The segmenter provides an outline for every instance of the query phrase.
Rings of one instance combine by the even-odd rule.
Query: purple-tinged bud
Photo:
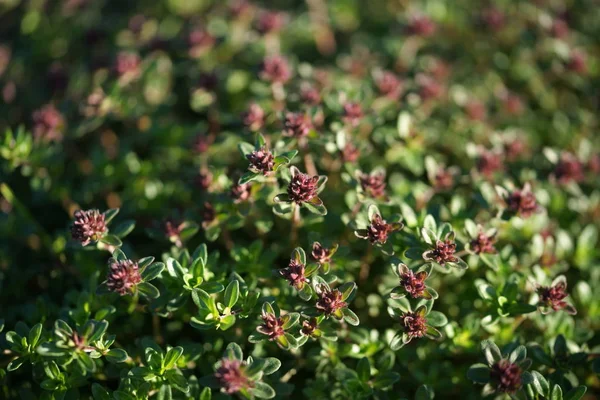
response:
[[[115,66],[115,70],[120,77],[134,78],[140,75],[140,70],[141,60],[138,55],[134,53],[124,52],[120,52],[117,56],[117,58]]]
[[[355,102],[344,103],[343,110],[343,120],[348,124],[352,126],[358,126],[360,122],[363,117],[363,112],[362,108],[360,104]]]
[[[456,262],[459,260],[454,255],[456,251],[456,243],[451,239],[447,238],[443,241],[441,240],[437,240],[435,246],[432,250],[427,251],[424,255],[424,259],[428,261],[434,261],[440,265],[444,265],[448,262]]]
[[[233,200],[236,204],[244,202],[250,199],[251,195],[251,184],[233,184],[230,191],[230,195]]]
[[[196,135],[193,141],[192,145],[192,149],[195,153],[200,154],[205,153],[209,148],[211,144],[211,140],[210,139],[207,135],[201,133]]]
[[[439,167],[434,176],[434,181],[433,183],[435,188],[440,191],[443,191],[452,189],[454,185],[454,175],[451,170]]]
[[[470,120],[475,121],[483,121],[486,117],[486,108],[484,102],[473,100],[468,102],[465,106],[465,110],[467,115]]]
[[[34,125],[32,130],[35,139],[47,142],[54,141],[60,141],[63,136],[63,131],[65,123],[62,115],[53,105],[49,104],[44,106],[40,109],[34,112],[32,117]]]
[[[246,155],[246,157],[250,163],[250,167],[258,172],[260,172],[265,176],[272,172],[274,167],[274,157],[268,148],[262,147],[258,150],[256,150],[251,153]]]
[[[221,360],[221,364],[214,374],[215,377],[220,384],[223,391],[227,394],[233,394],[245,389],[253,388],[253,384],[246,375],[246,371],[245,365],[242,361],[234,359],[225,358]]]
[[[426,318],[422,314],[415,312],[405,312],[400,316],[400,320],[401,326],[403,330],[408,336],[411,340],[414,338],[420,338],[426,335],[427,329]]]
[[[342,300],[342,293],[337,289],[332,290],[325,287],[321,287],[318,293],[318,297],[316,305],[317,310],[318,310],[327,316],[336,314],[336,317],[339,313],[339,310],[347,306],[347,303]]]
[[[540,299],[539,303],[541,306],[550,308],[555,311],[566,309],[566,311],[574,314],[575,312],[573,307],[568,303],[564,299],[569,296],[566,292],[567,286],[565,281],[560,281],[553,286],[544,287],[546,286],[539,287],[537,290]]]
[[[312,336],[314,332],[318,327],[318,324],[316,318],[312,318],[309,320],[304,320],[302,324],[301,333],[306,336]]]
[[[113,258],[109,259],[109,270],[106,283],[109,290],[118,293],[122,296],[133,292],[136,286],[142,281],[137,262],[130,260],[122,260],[118,261]]]
[[[305,202],[308,202],[317,196],[318,184],[319,176],[310,176],[301,172],[297,172],[292,178],[288,186],[287,192],[289,199],[297,204],[301,204]]]
[[[400,284],[409,295],[413,298],[418,298],[422,297],[426,289],[425,281],[428,275],[426,271],[422,271],[415,274],[412,270],[408,269],[400,274]]]
[[[256,103],[251,103],[247,111],[242,114],[243,123],[249,130],[256,131],[260,129],[264,126],[264,121],[265,113],[263,109]]]
[[[436,25],[428,16],[422,15],[416,15],[411,17],[407,28],[407,32],[412,35],[416,35],[426,37],[432,36],[436,30]]]
[[[282,277],[288,281],[290,286],[292,286],[298,290],[302,289],[307,281],[305,274],[305,266],[296,260],[292,258],[289,263],[288,267],[280,270],[279,272]]]
[[[484,151],[479,157],[477,161],[477,168],[479,172],[487,178],[491,178],[495,173],[503,170],[504,168],[502,157],[500,154],[490,151]]]
[[[213,47],[215,43],[215,39],[210,33],[205,30],[201,28],[196,28],[189,33],[188,38],[189,53],[193,57],[199,56],[207,50]]]
[[[498,361],[491,367],[490,376],[493,383],[498,391],[506,393],[515,393],[521,386],[521,377],[522,371],[518,364],[512,363],[508,359],[503,359]]]
[[[587,58],[586,54],[579,50],[573,50],[570,55],[570,58],[567,64],[567,68],[572,71],[578,74],[583,75],[588,72],[587,63]]]
[[[385,173],[381,172],[376,172],[371,174],[361,174],[360,179],[360,184],[363,191],[370,197],[376,199],[380,198],[385,197],[386,182],[385,181]]]
[[[416,81],[419,89],[419,94],[423,101],[441,98],[444,92],[444,88],[443,85],[439,83],[436,79],[432,77],[427,75],[420,74],[416,77]]]
[[[341,155],[344,162],[347,162],[352,163],[357,161],[360,156],[360,151],[356,146],[349,142],[347,142],[344,147],[341,151]]]
[[[277,318],[274,314],[268,313],[263,312],[261,317],[263,322],[257,329],[258,332],[268,336],[269,340],[272,341],[285,334],[283,327],[283,322],[282,318]]]
[[[71,229],[72,238],[77,241],[78,241],[84,246],[88,245],[91,242],[100,240],[107,231],[107,228],[104,214],[100,213],[99,210],[94,209],[85,211],[79,210],[75,212],[74,217],[75,218]]]
[[[333,251],[324,247],[318,242],[314,242],[312,248],[311,256],[317,263],[322,264],[330,262],[333,255]]]
[[[380,94],[387,97],[391,99],[397,99],[402,92],[402,83],[400,79],[393,73],[388,71],[384,71],[375,80],[375,84]]]
[[[286,83],[290,79],[292,74],[288,61],[284,58],[280,56],[271,56],[264,59],[260,76],[264,80],[273,83]]]
[[[307,136],[313,128],[313,126],[309,116],[303,113],[295,113],[287,112],[284,123],[284,135],[286,136],[298,138]]]
[[[569,33],[569,26],[567,22],[561,19],[555,19],[553,22],[551,29],[551,32],[554,37],[561,39],[565,39],[568,37]]]
[[[316,88],[309,86],[303,86],[301,89],[300,96],[301,100],[305,105],[312,106],[317,106],[321,101],[321,96],[319,92]]]
[[[259,16],[256,22],[256,28],[259,33],[264,34],[262,35],[277,32],[281,30],[285,23],[286,16],[284,13],[275,11],[263,11]]]
[[[523,189],[525,190],[516,190],[509,194],[508,198],[506,200],[507,206],[509,210],[515,213],[518,213],[521,217],[526,218],[530,216],[539,210],[539,206],[535,196],[531,191]]]
[[[372,219],[370,224],[367,228],[367,236],[370,242],[374,244],[376,243],[381,244],[386,243],[388,238],[389,234],[398,229],[392,224],[387,223],[379,214],[375,214]]]
[[[554,170],[554,175],[557,180],[560,184],[566,184],[572,181],[576,182],[580,182],[584,180],[584,167],[582,163],[574,156],[570,154],[564,153],[559,161]]]
[[[473,238],[470,242],[470,249],[476,254],[483,254],[481,253],[490,254],[495,254],[497,251],[494,246],[495,240],[495,235],[489,236],[482,232],[479,232],[476,238]]]
[[[206,190],[209,189],[212,183],[213,177],[212,173],[209,171],[202,171],[198,173],[194,179],[195,186],[202,190]]]
[[[493,31],[499,31],[504,27],[506,23],[506,19],[504,13],[494,7],[490,7],[482,11],[481,19],[485,26]]]
[[[515,94],[508,94],[503,100],[503,105],[506,113],[513,116],[517,116],[522,114],[524,110],[524,106],[523,102],[519,96]]]

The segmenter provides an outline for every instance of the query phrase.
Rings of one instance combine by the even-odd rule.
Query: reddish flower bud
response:
[[[504,150],[506,157],[509,161],[514,161],[520,158],[521,155],[525,153],[526,149],[526,144],[522,139],[516,138],[504,144]]]
[[[202,190],[207,190],[211,185],[213,178],[213,174],[209,171],[202,171],[198,173],[194,179],[194,182],[197,187]]]
[[[262,108],[256,103],[251,103],[247,111],[242,114],[243,123],[249,130],[256,131],[262,128],[264,124],[264,120],[265,114]]]
[[[292,258],[289,263],[288,267],[284,268],[279,271],[280,275],[288,281],[290,286],[292,286],[298,290],[302,289],[307,281],[305,274],[305,266],[299,262]]]
[[[189,53],[193,57],[199,56],[207,50],[213,47],[216,41],[214,37],[207,31],[201,28],[196,28],[189,33],[188,38]]]
[[[564,39],[568,37],[569,33],[569,27],[567,22],[561,19],[555,19],[552,26],[551,31],[553,36],[560,39]]]
[[[343,107],[343,120],[352,126],[358,126],[363,116],[362,106],[358,103],[349,102],[351,103],[345,103]]]
[[[567,312],[573,307],[567,303],[564,299],[569,296],[566,292],[567,285],[565,281],[560,281],[553,286],[549,286],[547,287],[543,286],[538,288],[537,292],[540,298],[539,303],[541,306],[550,308],[555,311],[558,311],[567,308]]]
[[[258,172],[260,172],[265,176],[272,172],[274,167],[274,157],[268,148],[262,147],[258,150],[256,150],[246,156],[246,157],[250,163],[250,167]]]
[[[134,53],[124,52],[120,52],[117,56],[117,58],[115,66],[115,70],[120,77],[126,77],[133,78],[139,76],[140,72],[141,59],[138,55]]]
[[[48,104],[33,113],[32,119],[34,124],[32,132],[36,140],[40,140],[48,142],[53,141],[59,141],[63,138],[64,119],[61,113],[52,105]]]
[[[535,195],[531,191],[523,189],[524,190],[516,190],[512,192],[506,200],[507,206],[509,210],[515,213],[518,213],[521,217],[526,218],[530,216],[539,210],[539,207]]]
[[[263,61],[262,68],[260,75],[261,79],[269,82],[276,83],[286,83],[291,77],[291,70],[288,61],[284,58],[280,56],[269,56]]]
[[[277,318],[274,314],[268,313],[263,312],[261,317],[263,322],[257,329],[258,332],[263,334],[267,336],[272,341],[283,335],[285,332],[283,328],[283,322],[282,318]]]
[[[400,284],[409,295],[414,298],[418,298],[422,297],[426,289],[425,281],[428,275],[426,271],[422,271],[415,274],[411,269],[407,269],[400,274]]]
[[[558,182],[562,184],[566,184],[572,181],[576,182],[580,182],[584,180],[584,172],[583,165],[574,155],[564,153],[561,157],[554,170],[554,175]]]
[[[352,163],[357,161],[356,160],[360,157],[360,150],[350,142],[346,142],[345,146],[341,151],[341,155],[344,162],[348,162]]]
[[[491,7],[484,10],[481,17],[482,21],[485,25],[485,26],[493,31],[499,31],[504,27],[506,22],[504,13],[494,7]]]
[[[221,364],[215,373],[215,377],[220,384],[223,390],[227,394],[233,394],[245,389],[252,388],[253,384],[245,374],[245,365],[242,361],[234,359],[225,358],[221,360]]]
[[[323,313],[327,316],[334,314],[337,316],[339,314],[339,310],[347,306],[347,303],[342,300],[342,294],[339,290],[335,289],[331,290],[326,287],[321,287],[318,293],[318,297],[316,306],[317,310]]]
[[[202,212],[202,217],[203,225],[205,225],[209,224],[215,220],[216,216],[216,212],[214,208],[211,203],[205,201]]]
[[[594,154],[590,159],[588,162],[587,166],[592,173],[598,175],[596,174],[600,174],[600,154]]]
[[[330,262],[332,257],[333,253],[331,249],[324,248],[319,242],[314,242],[312,248],[311,256],[314,260],[320,264],[322,264]]]
[[[495,240],[495,235],[489,236],[482,232],[479,232],[476,238],[472,239],[470,243],[470,249],[476,254],[483,254],[481,253],[493,254],[497,252],[494,246]]]
[[[301,333],[306,336],[311,336],[318,327],[318,324],[316,318],[312,318],[309,320],[304,320],[302,324]]]
[[[192,145],[192,150],[196,153],[200,154],[204,153],[209,149],[211,142],[211,141],[206,135],[202,134],[198,134],[194,139]]]
[[[502,158],[500,154],[490,151],[484,151],[480,156],[477,162],[477,168],[480,173],[490,179],[496,172],[503,171],[504,167]]]
[[[514,94],[508,94],[504,99],[504,107],[506,112],[510,115],[516,116],[522,114],[524,110],[524,106],[522,101],[520,97]]]
[[[318,184],[319,176],[310,176],[298,171],[292,178],[288,186],[287,192],[289,199],[297,204],[308,202],[317,196]]]
[[[106,224],[104,214],[100,213],[99,210],[94,209],[85,211],[80,210],[75,212],[74,217],[75,218],[71,229],[72,238],[77,241],[79,241],[84,247],[93,241],[97,241],[108,231]]]
[[[385,197],[385,190],[386,186],[385,179],[385,173],[381,172],[377,172],[370,174],[361,174],[360,179],[360,184],[363,191],[369,196],[376,199],[378,198]]]
[[[587,65],[587,59],[586,54],[579,50],[573,50],[570,55],[570,58],[567,64],[567,68],[572,71],[578,74],[586,74],[588,70]]]
[[[427,37],[431,36],[435,33],[436,29],[436,25],[428,16],[422,15],[414,15],[410,20],[408,25],[407,30],[409,34]]]
[[[180,235],[185,225],[179,221],[169,218],[164,223],[163,228],[165,235],[170,241],[174,243],[178,246],[181,246],[182,244]]]
[[[491,367],[490,376],[493,383],[498,391],[506,393],[515,393],[521,386],[521,377],[522,371],[520,367],[506,359],[503,359],[498,361]]]
[[[415,312],[404,312],[400,317],[400,322],[403,330],[408,336],[411,340],[414,338],[420,338],[426,335],[427,329],[426,318],[422,314]]]
[[[454,175],[450,169],[439,168],[436,173],[434,177],[434,181],[433,183],[435,188],[439,191],[444,191],[452,189],[454,185]]]
[[[233,184],[230,190],[230,195],[233,200],[235,204],[247,201],[251,196],[251,184]]]
[[[300,97],[303,103],[309,106],[315,106],[321,103],[321,96],[318,90],[310,86],[303,86],[300,93]]]
[[[260,34],[266,34],[279,31],[285,23],[285,14],[281,12],[271,11],[263,11],[259,16],[256,23],[256,28]]]
[[[465,110],[469,119],[473,121],[483,121],[486,116],[486,109],[485,104],[479,101],[474,100],[468,102],[465,106]]]
[[[387,242],[388,237],[390,233],[396,230],[393,224],[388,224],[379,214],[375,214],[372,219],[370,224],[367,228],[367,234],[368,238],[371,243],[376,243],[383,244]]]
[[[416,77],[416,81],[418,85],[419,89],[419,94],[423,101],[441,98],[444,92],[444,87],[437,80],[430,76],[421,74]]]
[[[375,80],[375,84],[380,94],[384,96],[388,97],[392,99],[397,99],[400,95],[402,91],[402,83],[400,79],[393,73],[388,71],[384,71]]]
[[[456,251],[456,243],[450,238],[446,237],[445,241],[439,240],[436,241],[435,248],[424,253],[424,259],[428,261],[434,261],[440,265],[444,265],[448,262],[456,262],[459,260],[454,255]]]
[[[294,113],[288,112],[286,115],[284,125],[284,135],[291,137],[300,138],[308,135],[313,127],[312,123],[309,116],[303,113]]]
[[[106,283],[109,290],[118,293],[122,296],[132,292],[135,289],[136,285],[142,281],[137,262],[130,260],[124,260],[118,261],[113,258],[109,259],[109,270]]]

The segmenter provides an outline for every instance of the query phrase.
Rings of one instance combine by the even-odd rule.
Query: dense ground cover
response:
[[[0,382],[0,399],[86,399],[335,398],[419,399],[464,398],[594,399],[600,392],[600,254],[597,241],[600,222],[600,57],[600,8],[595,0],[498,1],[308,0],[255,1],[169,0],[151,1],[11,0],[0,3],[0,132]]]

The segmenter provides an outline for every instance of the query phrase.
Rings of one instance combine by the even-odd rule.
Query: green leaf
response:
[[[292,254],[292,258],[296,261],[303,265],[306,265],[306,254],[304,250],[300,247],[296,247],[293,251]]]
[[[178,370],[173,369],[166,372],[166,377],[169,383],[176,389],[184,393],[188,393],[190,389],[190,385],[184,375]]]
[[[272,374],[280,369],[281,365],[281,361],[278,359],[273,357],[269,357],[264,359],[265,364],[263,368],[263,374],[268,375]]]
[[[532,384],[534,388],[539,395],[544,397],[548,394],[550,389],[548,381],[537,371],[532,371],[531,374],[533,378]]]
[[[158,393],[157,400],[172,400],[172,391],[171,386],[167,384],[163,384],[160,388],[159,392]]]
[[[225,354],[228,358],[232,359],[243,360],[243,355],[242,350],[238,344],[233,342],[229,343],[226,349]]]
[[[356,326],[358,326],[360,322],[358,317],[353,311],[348,308],[344,308],[343,310],[342,308],[342,314],[344,318],[345,321],[351,325]]]
[[[249,390],[249,392],[253,395],[258,398],[265,399],[270,399],[274,397],[276,393],[275,392],[273,388],[269,385],[263,382],[258,381],[254,383],[254,387]]]
[[[353,294],[356,288],[356,283],[354,282],[347,282],[340,286],[338,290],[342,293],[342,300],[345,301],[349,301],[350,296]]]
[[[387,371],[378,374],[373,381],[373,387],[379,389],[385,389],[389,388],[400,379],[400,375],[398,373],[391,371]]]
[[[297,324],[301,314],[294,312],[291,313],[289,313],[282,317],[282,318],[284,322],[282,326],[283,330],[287,330],[293,327]]]
[[[580,400],[585,394],[587,390],[587,387],[581,385],[577,387],[572,389],[563,396],[563,400]]]
[[[110,230],[111,233],[115,236],[119,238],[122,238],[126,236],[130,233],[132,232],[135,227],[136,223],[134,220],[127,220],[122,222],[115,228]]]
[[[443,313],[436,311],[431,311],[426,317],[428,324],[435,327],[441,327],[445,326],[448,322],[447,318]]]
[[[490,382],[490,369],[487,365],[480,363],[471,366],[467,372],[467,377],[471,380],[477,383],[484,384]]]
[[[224,298],[224,302],[225,306],[231,309],[237,302],[239,298],[239,281],[233,279],[228,285],[225,291]]]
[[[244,157],[244,158],[249,154],[251,154],[254,150],[255,152],[255,146],[252,145],[252,144],[245,142],[241,142],[243,143],[238,144],[238,148],[240,152]]]
[[[306,202],[302,204],[311,212],[318,215],[323,216],[327,215],[327,211],[326,207],[322,204],[314,204],[310,202]]]
[[[485,340],[481,342],[481,348],[483,352],[487,362],[489,366],[492,366],[495,362],[499,361],[502,357],[500,350],[496,344],[490,340]]]
[[[7,371],[11,372],[16,370],[21,367],[26,360],[27,360],[27,356],[21,356],[23,357],[18,357],[11,361],[7,366]]]
[[[119,363],[124,362],[127,360],[128,356],[127,352],[122,349],[116,348],[108,351],[105,356],[107,360],[111,363]]]
[[[563,395],[561,387],[557,384],[554,384],[551,390],[550,396],[550,400],[563,400]]]
[[[152,263],[155,259],[154,257],[150,256],[149,257],[145,257],[140,259],[137,261],[138,267],[141,270],[145,269],[148,265],[152,264]]]
[[[146,282],[142,282],[137,285],[137,290],[143,295],[151,299],[159,298],[160,294],[159,289],[150,283]]]
[[[163,271],[165,268],[165,264],[161,262],[156,262],[143,269],[141,273],[142,280],[146,282],[151,281],[158,277]]]
[[[29,332],[28,339],[28,343],[31,348],[35,348],[41,336],[42,332],[42,325],[39,323],[34,326],[33,326]]]
[[[108,225],[112,220],[119,212],[119,208],[113,208],[115,209],[110,209],[104,212],[103,214],[105,217],[105,223]]]
[[[123,391],[118,390],[113,393],[113,395],[116,400],[138,400],[134,396],[128,393]]]
[[[519,363],[527,358],[527,350],[525,346],[520,345],[514,350],[510,353],[509,357],[509,361],[512,363]]]
[[[426,385],[421,385],[417,390],[417,391],[415,395],[415,400],[433,400],[435,396],[433,389],[430,386]]]
[[[360,381],[365,383],[369,381],[371,376],[371,369],[369,361],[367,357],[363,357],[358,363],[356,370],[358,377]]]
[[[104,236],[99,240],[103,243],[111,246],[120,247],[122,244],[122,242],[117,236],[109,234]]]
[[[211,400],[212,397],[212,393],[210,388],[209,387],[205,387],[200,394],[199,399],[200,400]]]
[[[112,398],[109,392],[104,387],[97,383],[93,383],[91,387],[92,394],[94,400],[111,400]]]
[[[172,368],[183,353],[184,349],[182,347],[178,346],[168,350],[164,358],[162,363],[163,365],[163,369],[168,370]]]

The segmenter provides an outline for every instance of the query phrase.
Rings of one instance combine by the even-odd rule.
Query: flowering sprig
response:
[[[276,342],[279,347],[288,350],[298,347],[296,338],[288,331],[298,324],[300,314],[293,312],[282,315],[278,305],[265,302],[262,307],[261,315],[262,323],[256,329],[259,334],[250,334],[249,341],[253,343],[261,342],[265,339]]]
[[[392,262],[392,269],[398,278],[400,284],[392,289],[390,296],[391,299],[399,299],[405,297],[409,297],[414,299],[419,298],[430,299],[434,299],[438,298],[438,293],[432,288],[426,285],[426,281],[430,276],[433,268],[429,263],[420,267],[413,271],[406,264],[399,262]]]
[[[550,286],[538,286],[536,290],[538,297],[539,297],[538,306],[542,314],[547,314],[553,311],[558,311],[563,310],[569,314],[574,315],[578,312],[577,311],[574,306],[566,302],[564,299],[569,296],[567,292],[567,281],[565,275],[560,275],[553,280]]]
[[[277,195],[273,200],[277,203],[291,203],[297,207],[304,206],[314,213],[323,216],[327,214],[327,210],[322,201],[318,195],[324,190],[327,180],[327,176],[322,175],[318,176],[312,176],[302,173],[294,166],[290,167],[291,178],[286,193]]]
[[[435,340],[442,339],[442,334],[435,328],[445,326],[448,322],[446,316],[440,312],[436,311],[432,311],[433,300],[420,300],[413,309],[410,302],[405,298],[391,301],[388,311],[391,317],[400,322],[400,330],[392,339],[390,343],[390,348],[395,352],[414,339],[424,337]]]
[[[509,218],[516,215],[524,219],[528,218],[533,215],[540,212],[542,209],[538,203],[535,195],[533,192],[530,184],[526,183],[522,189],[515,189],[509,192],[508,190],[502,187],[498,186],[495,187],[497,193],[503,201],[506,212],[506,217]]]
[[[240,143],[238,147],[243,156],[248,160],[250,164],[246,173],[239,178],[238,185],[246,184],[257,179],[261,176],[270,176],[282,166],[289,164],[296,155],[298,150],[293,150],[276,155],[269,149],[263,135],[257,134],[254,146],[249,143],[244,142]]]
[[[392,245],[388,241],[389,236],[394,232],[401,230],[404,226],[401,221],[402,217],[399,215],[392,216],[390,223],[383,219],[381,213],[375,204],[370,204],[367,210],[367,214],[369,223],[364,229],[357,229],[354,231],[355,235],[359,238],[368,240],[373,245],[380,248],[384,254],[393,255],[394,251]]]
[[[323,273],[326,274],[329,272],[332,258],[339,248],[339,244],[336,244],[330,248],[326,248],[322,246],[320,242],[314,242],[312,248],[311,254],[311,258],[318,263],[318,264],[322,269]]]
[[[326,319],[332,316],[337,320],[344,320],[348,323],[355,326],[359,325],[359,318],[353,311],[348,308],[348,304],[352,299],[356,291],[357,285],[353,282],[348,282],[343,284],[338,288],[332,289],[326,281],[318,275],[313,278],[313,289],[316,293],[317,297],[314,313],[308,313],[324,316]]]
[[[527,370],[531,364],[531,360],[527,358],[527,350],[525,346],[518,346],[509,354],[503,356],[497,345],[492,340],[485,340],[481,342],[481,348],[486,358],[487,364],[480,363],[472,365],[467,372],[467,377],[476,383],[484,384],[483,395],[485,396],[495,392],[513,394],[522,389],[523,386],[533,382],[533,376]]]
[[[368,199],[387,201],[388,197],[386,193],[386,170],[382,167],[377,167],[369,173],[366,173],[356,169],[355,178],[357,182],[358,199],[362,201]]]
[[[316,273],[319,268],[319,264],[311,264],[307,266],[307,260],[305,251],[302,248],[298,247],[293,250],[288,266],[285,268],[278,270],[279,275],[288,281],[289,285],[294,287],[298,291],[298,295],[304,300],[309,301],[313,294],[309,278]]]
[[[160,262],[154,262],[154,257],[146,257],[136,261],[128,259],[124,253],[120,250],[115,250],[112,257],[108,261],[109,270],[107,274],[107,279],[99,285],[97,292],[101,294],[109,292],[115,292],[122,296],[127,295],[132,295],[136,296],[140,294],[151,299],[158,298],[160,294],[159,290],[149,282],[157,277],[161,274],[165,267],[164,263]]]
[[[488,254],[496,254],[497,250],[495,247],[496,237],[499,231],[495,228],[491,228],[485,231],[481,225],[477,225],[471,220],[465,220],[465,230],[467,234],[471,239],[469,243],[466,244],[465,249],[469,253],[481,256]]]
[[[73,239],[81,243],[82,246],[86,246],[91,243],[101,242],[103,245],[118,247],[122,245],[120,237],[124,237],[132,231],[135,225],[134,221],[126,221],[125,225],[122,224],[116,228],[116,234],[109,234],[108,225],[118,213],[120,209],[110,209],[102,213],[98,209],[83,210],[79,210],[74,213],[74,219],[71,228],[71,235]]]
[[[235,343],[229,343],[224,353],[223,358],[214,365],[215,373],[200,379],[200,383],[204,386],[217,389],[226,394],[231,395],[237,394],[245,398],[250,399],[254,397],[264,399],[269,399],[275,397],[275,390],[268,384],[262,381],[263,376],[270,375],[279,370],[281,363],[278,359],[272,357],[264,358],[259,358],[249,357],[244,360],[242,351],[239,345]]]

